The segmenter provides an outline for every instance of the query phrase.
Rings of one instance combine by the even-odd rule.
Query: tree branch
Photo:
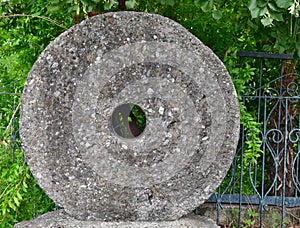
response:
[[[126,3],[125,5],[126,0],[118,0],[119,4],[119,9],[123,11],[127,10],[126,9]]]
[[[63,26],[65,25],[60,24],[54,20],[53,20],[50,18],[43,16],[34,15],[20,14],[11,14],[13,15],[1,16],[0,15],[0,19],[3,18],[18,17],[34,17],[42,19],[54,24],[62,28],[67,29],[67,27]]]

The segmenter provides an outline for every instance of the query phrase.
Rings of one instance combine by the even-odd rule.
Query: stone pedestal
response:
[[[135,221],[129,222],[112,222],[90,221],[83,221],[77,220],[69,216],[63,211],[53,211],[40,216],[33,220],[29,221],[25,221],[20,223],[15,226],[15,228],[46,228],[56,228],[60,227],[69,228],[218,228],[214,221],[208,218],[201,216],[190,216],[173,221],[149,221],[139,222]]]
[[[239,107],[234,87],[224,65],[212,52],[182,26],[171,20],[158,15],[130,12],[118,12],[96,16],[72,27],[60,36],[46,48],[34,65],[28,77],[22,98],[20,133],[27,162],[34,176],[41,187],[65,212],[78,220],[60,217],[65,224],[72,220],[75,226],[82,223],[94,225],[103,223],[94,221],[109,221],[113,225],[117,221],[134,221],[142,227],[149,223],[161,228],[171,222],[173,227],[202,221],[181,218],[208,199],[224,178],[234,156],[239,134]],[[40,218],[53,223],[51,213]],[[119,227],[127,226],[127,222],[121,222]]]

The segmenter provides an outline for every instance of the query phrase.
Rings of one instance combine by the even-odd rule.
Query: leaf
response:
[[[274,18],[266,17],[268,18],[263,18],[261,19],[261,23],[266,27],[272,25],[273,19]]]
[[[296,44],[296,52],[298,59],[300,56],[300,44],[298,41]]]
[[[278,7],[287,9],[288,8],[293,4],[293,0],[277,0],[276,3]]]
[[[212,14],[212,15],[215,20],[219,20],[222,16],[222,11],[220,10],[214,10]]]
[[[20,206],[20,202],[18,198],[15,196],[14,195],[13,200],[15,204],[15,206],[16,204],[18,208]]]
[[[259,14],[259,16],[264,16],[265,15],[267,11],[267,7],[263,7],[265,8],[261,8]]]
[[[213,5],[213,0],[206,0],[208,1],[203,1],[201,4],[201,8],[203,12],[207,12],[212,9]]]
[[[48,5],[47,10],[51,12],[55,12],[60,10],[60,7],[58,6],[49,6]]]
[[[93,10],[93,6],[88,6],[87,8],[87,12],[92,12]]]
[[[19,191],[17,191],[16,195],[20,201],[21,200],[23,199],[23,198]]]
[[[2,205],[2,209],[1,207],[2,213],[2,215],[5,216],[7,209],[4,205],[3,203]]]
[[[283,18],[282,13],[280,13],[270,12],[271,18],[272,18],[277,21],[283,21]]]
[[[129,9],[133,9],[135,5],[136,1],[134,0],[129,0],[125,2],[126,8]]]
[[[273,3],[270,3],[269,1],[268,6],[271,11],[278,12],[280,11],[277,6]]]
[[[104,10],[110,10],[114,4],[114,0],[111,0],[107,2],[104,4]]]
[[[27,181],[23,181],[23,185],[26,190],[28,187],[27,183],[25,182]]]
[[[266,6],[268,3],[266,0],[258,0],[257,3],[258,7],[262,7],[261,8]]]
[[[175,0],[168,0],[167,3],[169,5],[173,7],[175,4]]]
[[[254,8],[251,10],[250,9],[251,16],[252,18],[256,18],[259,17],[260,13],[260,8],[256,7]]]
[[[78,10],[79,6],[78,5],[74,5],[70,7],[68,7],[67,11],[68,9],[68,13],[75,12]]]
[[[250,0],[250,2],[248,6],[248,7],[250,11],[256,8],[257,8],[257,4],[256,0]]]
[[[4,169],[1,174],[1,179],[5,179],[6,176],[8,172],[8,169]]]
[[[201,5],[200,4],[200,0],[194,0],[194,4],[197,6]]]
[[[17,208],[16,207],[12,202],[13,201],[8,201],[8,206],[15,211],[16,211]]]

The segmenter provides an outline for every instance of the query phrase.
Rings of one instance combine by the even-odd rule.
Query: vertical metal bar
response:
[[[283,60],[281,60],[280,65],[280,75],[279,92],[279,96],[282,97],[283,97],[283,77],[282,79],[283,71]],[[281,119],[282,111],[283,101],[280,97],[279,99],[278,115],[277,128],[280,132],[281,128]],[[280,143],[277,143],[276,145],[276,149],[278,160],[279,162],[280,150]],[[274,196],[277,196],[277,192],[278,184],[277,179],[275,180],[274,191]],[[274,164],[278,167],[279,163]],[[284,132],[281,133],[284,135]]]
[[[244,153],[245,135],[245,129],[243,124],[241,127],[242,137],[242,143],[240,164],[240,181],[239,186],[240,184],[239,195],[239,205],[238,222],[238,228],[240,228],[241,224],[242,216],[242,198],[243,180],[243,161]],[[243,103],[245,104],[245,96],[243,99]]]
[[[263,58],[259,58],[259,80],[258,95],[258,99],[257,116],[257,120],[258,124],[260,122],[261,110],[261,106],[262,90],[262,86],[263,70],[263,64],[264,60]],[[258,168],[257,170],[257,166],[255,163],[254,168],[254,183],[256,187],[257,179],[257,174]],[[254,189],[254,193],[255,195],[255,191]]]
[[[283,60],[281,60],[280,67],[281,68],[280,71],[280,91],[279,91],[281,95],[283,93],[283,89],[282,91],[283,87],[283,80],[282,76],[284,71],[284,64]]]
[[[265,155],[266,147],[264,137],[266,134],[266,124],[267,124],[265,120],[267,118],[266,109],[266,99],[264,96],[264,101],[263,120],[263,130],[262,149],[263,152],[262,157],[262,173],[261,188],[260,203],[259,207],[260,215],[260,227],[262,227],[263,219],[263,208],[264,188],[264,171],[265,159]],[[263,69],[263,65],[264,59],[262,58],[260,58],[259,65],[259,78],[258,103],[258,108],[257,121],[260,122],[261,109],[262,89],[262,85]],[[256,165],[255,165],[256,167],[258,166]]]
[[[220,218],[221,204],[221,199],[220,195],[221,197],[220,191],[220,187],[218,190],[218,193],[216,197],[217,197],[216,200],[217,215],[217,223],[219,226],[220,222]]]
[[[267,99],[268,98],[264,97],[264,101],[263,126],[263,131],[262,150],[263,151],[262,158],[262,166],[261,186],[259,211],[260,213],[260,227],[264,226],[263,225],[263,215],[264,197],[265,199],[264,192],[264,188],[265,168],[266,144],[267,125],[268,124],[267,117]]]
[[[263,63],[261,58],[260,57],[259,66],[259,81],[258,94],[258,98],[257,115],[257,122],[261,121],[260,120],[261,101],[261,95],[262,79],[262,63]],[[257,165],[254,165],[254,182],[253,180],[255,187],[257,184],[257,171],[258,173]],[[253,187],[253,194],[255,194],[255,191]]]
[[[284,142],[284,149],[283,153],[284,159],[284,163],[283,176],[284,174],[283,181],[282,193],[281,212],[281,222],[282,220],[281,227],[283,228],[284,213],[285,189],[285,169],[286,163],[285,165],[286,157],[286,142],[287,124],[287,119],[285,119],[285,128],[285,132],[283,132]],[[282,100],[280,104],[279,117],[279,124],[278,128],[281,129],[280,122],[282,121],[280,120],[281,114],[281,104],[284,104],[283,97],[283,76],[282,78],[284,71],[284,63],[282,59],[281,63],[280,78],[280,96],[282,96]],[[287,106],[285,106],[285,118],[287,117]],[[286,101],[285,104],[286,105],[287,105]],[[278,192],[276,191],[275,191],[276,193]]]
[[[262,83],[263,69],[263,65],[264,59],[260,58],[259,67],[259,87],[258,94],[259,98],[258,103],[258,114],[257,119],[259,123],[260,121],[260,111],[261,103],[262,87]]]
[[[281,217],[282,222],[281,226],[282,228],[284,227],[285,207],[285,199],[286,181],[286,160],[287,152],[288,134],[288,114],[289,116],[288,109],[288,98],[286,98],[285,101],[285,116],[284,141],[284,151],[283,157],[284,155],[283,166],[284,164],[283,173],[283,180],[282,195],[282,199],[281,212],[282,210]]]
[[[296,176],[296,180],[300,180],[299,179],[299,157],[297,157],[296,166],[296,173],[295,171],[296,175],[294,176]],[[300,129],[300,115],[299,108],[297,109],[298,115],[298,129]],[[297,153],[299,153],[300,149],[300,143],[298,139],[297,146]],[[298,189],[296,186],[295,190],[295,194],[294,197],[298,197]],[[297,182],[297,183],[294,182],[295,185],[299,185],[298,181]]]
[[[239,205],[238,222],[238,228],[242,227],[241,226],[242,214],[242,196],[243,172],[243,161],[244,153],[245,135],[245,130],[244,125],[241,126],[242,138],[241,155],[240,164],[240,174],[239,191]],[[244,67],[242,66],[243,62],[243,59],[244,58],[240,57],[240,67]],[[244,96],[243,99],[243,104],[246,105],[245,98]]]

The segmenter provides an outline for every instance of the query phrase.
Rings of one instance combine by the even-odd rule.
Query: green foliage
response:
[[[23,156],[20,146],[20,142],[18,134],[18,128],[19,106],[22,89],[28,73],[37,57],[50,41],[71,25],[70,21],[61,12],[53,13],[46,10],[48,4],[41,0],[31,1],[4,1],[0,2],[0,90],[1,94],[0,99],[0,202],[0,227],[12,227],[14,223],[25,220],[32,219],[34,216],[54,209],[54,204],[38,186],[31,174]]]
[[[299,14],[300,10],[299,1],[297,0],[250,0],[248,7],[251,13],[252,19],[258,18],[264,27],[268,27],[268,34],[275,45],[268,44],[264,47],[270,49],[274,48],[281,53],[293,53],[296,57],[300,57],[299,32]]]
[[[241,226],[238,226],[238,220],[237,218],[240,212],[240,210],[238,209],[234,209],[230,210],[230,213],[232,217],[230,219],[231,221],[229,227],[234,227],[232,228],[238,227],[247,228],[256,227],[258,221],[259,213],[255,211],[251,208],[249,208],[247,209],[246,218],[243,219],[242,222]]]
[[[277,214],[279,213],[274,213],[273,211],[272,215],[273,221],[274,219],[274,223],[272,227],[272,228],[276,228],[280,226],[281,224],[281,219],[279,215]]]
[[[11,227],[14,223],[25,220],[32,219],[35,214],[41,214],[54,208],[54,204],[37,185],[31,174],[20,149],[20,142],[18,134],[18,127],[19,105],[21,92],[24,79],[22,81],[22,70],[26,69],[24,64],[24,69],[19,69],[21,63],[18,60],[19,55],[10,55],[8,56],[3,56],[0,59],[2,63],[9,60],[14,56],[16,61],[11,64],[12,66],[1,72],[13,74],[12,75],[13,79],[6,75],[1,74],[0,88],[0,92],[5,93],[0,96],[0,165],[0,227]],[[19,75],[11,73],[21,73]]]
[[[246,63],[244,67],[241,67],[238,63],[239,59],[236,55],[237,50],[228,49],[233,53],[228,52],[228,55],[225,56],[224,63],[231,76],[236,88],[237,93],[240,105],[240,122],[246,132],[248,131],[246,144],[244,148],[244,163],[248,164],[250,160],[255,164],[257,164],[257,159],[263,151],[260,148],[262,142],[259,136],[259,131],[261,124],[257,122],[256,118],[249,112],[248,112],[244,101],[242,97],[243,94],[246,94],[247,85],[255,79],[254,77],[256,68],[251,68],[249,64]]]
[[[259,217],[259,213],[254,211],[253,209],[249,208],[247,210],[247,214],[248,218],[243,220],[243,224],[242,227],[245,228],[249,227],[249,228],[254,226],[257,219]]]
[[[114,111],[112,115],[112,124],[115,131],[119,136],[126,138],[132,138],[136,137],[141,134],[144,130],[146,126],[146,116],[143,110],[137,105],[131,104],[132,103],[128,104],[124,104],[120,106],[117,107]]]
[[[25,163],[22,152],[18,150],[14,150],[12,154],[10,148],[6,148],[10,145],[8,143],[7,146],[1,145],[1,151],[6,150],[6,152],[1,155],[0,166],[0,210],[0,227],[12,227],[13,224],[20,221],[32,219],[34,214],[38,215],[54,209],[54,204],[37,185],[32,176],[28,167]]]

